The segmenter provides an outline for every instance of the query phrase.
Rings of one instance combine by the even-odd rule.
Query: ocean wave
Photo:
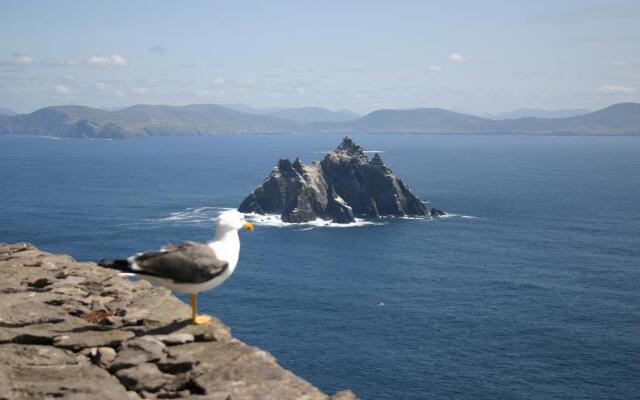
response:
[[[446,213],[446,214],[442,216],[438,216],[437,218],[445,219],[448,218],[455,218],[472,219],[476,219],[479,217],[461,214],[450,213]]]
[[[318,218],[312,221],[301,223],[283,222],[279,214],[264,214],[249,213],[245,214],[247,219],[257,226],[271,227],[276,228],[302,228],[298,231],[305,231],[317,228],[349,228],[382,225],[388,225],[393,219],[402,220],[429,221],[452,218],[473,219],[477,219],[478,217],[464,214],[448,213],[443,216],[434,217],[428,216],[405,216],[399,217],[391,216],[387,216],[376,219],[370,219],[356,218],[356,222],[345,224],[336,223]],[[236,210],[232,207],[222,207],[203,206],[199,207],[190,207],[180,211],[172,212],[167,216],[155,219],[149,219],[145,220],[146,224],[169,223],[183,225],[198,225],[214,223],[220,213],[229,210]]]
[[[470,219],[476,219],[480,217],[470,215],[451,213],[444,213],[446,214],[434,217],[429,215],[425,216],[402,216],[398,217],[394,216],[388,216],[380,217],[380,219],[391,219],[412,220],[418,220],[431,221],[441,219],[457,218]]]
[[[412,220],[429,220],[433,219],[432,217],[428,216],[402,216],[398,217],[394,216],[387,216],[383,217],[380,218],[384,219],[393,219]]]
[[[268,214],[264,215],[252,213],[246,215],[247,219],[257,226],[264,226],[280,228],[295,227],[306,227],[299,230],[309,230],[315,228],[347,228],[377,225],[385,225],[385,222],[377,220],[368,220],[356,218],[356,222],[345,224],[336,223],[318,218],[312,221],[301,223],[291,223],[282,221],[280,215]]]
[[[216,220],[219,213],[225,210],[218,207],[190,207],[182,211],[172,212],[168,216],[156,219],[149,219],[148,222],[177,222],[189,224],[197,224],[214,221]]]
[[[387,151],[381,150],[365,150],[362,152],[366,154],[373,153],[384,153]],[[334,150],[329,150],[325,151],[312,151],[313,154],[327,154],[332,152]]]

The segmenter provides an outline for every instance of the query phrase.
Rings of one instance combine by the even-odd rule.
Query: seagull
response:
[[[244,228],[251,232],[254,228],[251,223],[246,221],[243,214],[235,210],[224,211],[219,215],[214,240],[205,244],[191,241],[175,245],[168,245],[163,247],[158,251],[150,251],[137,254],[126,259],[101,260],[98,264],[104,267],[118,270],[124,273],[134,274],[156,285],[162,286],[171,290],[189,294],[192,308],[192,323],[196,325],[207,324],[211,322],[211,317],[206,315],[197,315],[197,293],[215,288],[224,282],[234,271],[238,261],[240,246],[238,231]]]

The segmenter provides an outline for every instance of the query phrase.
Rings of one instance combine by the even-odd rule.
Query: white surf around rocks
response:
[[[477,219],[478,217],[464,214],[448,213],[444,215],[435,217],[427,216],[422,217],[412,216],[405,216],[401,217],[387,216],[376,219],[372,219],[356,218],[355,222],[346,224],[336,223],[318,218],[312,221],[301,223],[291,223],[282,221],[280,215],[272,214],[265,214],[247,213],[246,216],[247,220],[251,221],[254,225],[275,228],[301,228],[297,231],[306,231],[318,228],[353,228],[371,226],[387,225],[393,220],[432,221],[451,219]],[[149,219],[145,222],[152,224],[195,225],[208,225],[216,221],[219,213],[229,210],[233,210],[236,208],[225,207],[201,206],[199,207],[189,207],[183,210],[172,212],[167,216],[155,219]]]
[[[300,230],[310,230],[308,228],[348,228],[377,225],[385,225],[386,223],[381,220],[371,220],[356,218],[356,221],[352,223],[336,223],[318,218],[312,221],[301,223],[294,223],[284,222],[279,215],[269,214],[262,215],[260,214],[250,213],[245,215],[254,225],[261,226],[265,226],[281,228],[290,227],[306,227]]]
[[[291,223],[282,221],[280,215],[270,214],[263,215],[254,213],[245,214],[248,220],[255,224],[253,225],[279,228],[298,227],[303,227],[299,230],[309,230],[315,228],[347,228],[385,224],[384,220],[370,220],[357,218],[355,223],[344,224],[336,223],[318,218],[316,220],[303,223]],[[219,213],[229,210],[235,210],[235,208],[225,207],[219,207],[203,206],[201,207],[189,207],[183,210],[172,212],[167,216],[155,219],[147,219],[146,223],[167,223],[177,225],[200,225],[209,224],[216,221]]]

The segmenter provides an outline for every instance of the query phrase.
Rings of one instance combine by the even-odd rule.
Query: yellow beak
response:
[[[253,224],[249,222],[245,222],[243,226],[244,228],[245,229],[249,231],[253,231],[254,229],[254,228]]]

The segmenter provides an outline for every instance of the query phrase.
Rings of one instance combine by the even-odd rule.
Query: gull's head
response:
[[[245,220],[245,215],[235,210],[229,210],[221,213],[218,218],[218,227],[236,230],[245,229],[251,231],[254,229],[253,224]]]

